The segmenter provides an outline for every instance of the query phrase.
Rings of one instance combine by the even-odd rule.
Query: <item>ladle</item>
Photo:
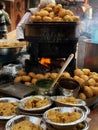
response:
[[[55,85],[61,76],[64,71],[67,67],[73,58],[74,56],[74,54],[70,54],[69,56],[63,65],[59,72],[57,77],[52,84],[50,88],[49,93],[52,95],[53,94]]]

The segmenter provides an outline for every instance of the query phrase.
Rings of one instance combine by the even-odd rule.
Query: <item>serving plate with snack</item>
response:
[[[50,109],[46,111],[43,115],[43,119],[45,120],[46,124],[52,125],[55,129],[59,130],[63,129],[62,130],[66,129],[68,130],[72,130],[74,127],[75,126],[79,123],[83,122],[87,117],[87,116],[83,110],[81,108],[77,107],[57,107]]]
[[[46,126],[44,122],[43,122],[41,118],[35,117],[33,116],[19,115],[17,116],[16,116],[11,119],[7,122],[5,127],[6,129],[4,130],[19,130],[21,127],[21,130],[46,130]]]
[[[3,39],[4,40],[0,40],[0,48],[16,48],[26,46],[28,44],[25,42],[21,42],[14,40],[16,41],[14,41]]]
[[[27,45],[27,43],[25,42],[11,41],[7,40],[3,39],[5,40],[0,40],[0,55],[4,55],[13,54],[19,54],[23,47]]]
[[[31,112],[37,114],[41,113],[48,109],[52,104],[52,103],[49,97],[47,96],[36,95],[34,96],[29,96],[22,99],[20,101],[19,109],[26,112]]]
[[[70,130],[89,130],[89,124],[86,120],[82,122],[77,124],[77,125],[73,127],[74,128]],[[52,125],[48,124],[47,125],[47,130],[55,130],[55,129]],[[67,130],[69,130],[68,128]]]
[[[75,107],[85,106],[86,104],[86,102],[81,99],[78,99],[72,96],[67,96],[69,97],[63,96],[52,96],[51,99],[56,105],[56,106],[60,106],[58,107],[63,106],[63,107],[66,106],[77,106]]]
[[[52,96],[51,99],[53,101],[57,107],[81,107],[79,108],[84,109],[82,110],[86,112],[84,113],[88,115],[90,113],[90,109],[86,106],[86,102],[84,100],[76,98],[72,96],[67,96],[69,97],[63,96]]]
[[[0,120],[6,120],[10,119],[16,115],[16,108],[17,108],[19,104],[19,100],[15,98],[9,97],[2,97],[4,98],[0,98]]]
[[[88,115],[90,113],[90,109],[86,106],[86,102],[84,100],[76,98],[77,97],[69,96],[65,97],[67,96],[52,96],[51,99],[57,107],[81,107],[79,108],[84,109],[82,110],[86,112],[84,113]]]

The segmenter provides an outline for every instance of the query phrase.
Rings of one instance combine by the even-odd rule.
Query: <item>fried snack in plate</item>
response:
[[[34,98],[28,99],[25,103],[25,108],[30,109],[35,108],[39,108],[47,105],[48,103],[49,105],[49,100],[45,98],[43,99],[36,97]]]
[[[65,103],[77,104],[78,102],[75,97],[65,97],[63,98],[58,98],[57,101]]]
[[[16,115],[16,108],[17,108],[19,104],[19,100],[15,98],[9,97],[2,97],[4,98],[0,98],[0,119],[6,119],[6,120],[11,118]]]
[[[70,130],[72,130],[75,125],[76,127],[76,124],[80,123],[86,119],[87,117],[87,116],[83,110],[84,109],[82,109],[78,107],[53,107],[55,108],[48,109],[48,110],[44,112],[43,117],[43,118],[47,124],[51,125],[56,129],[61,129],[59,130],[70,128]]]
[[[46,130],[46,125],[41,118],[33,116],[23,115],[18,115],[12,118],[13,119],[8,120],[5,126],[5,130]]]
[[[30,112],[36,112],[34,111],[38,112],[39,110],[39,112],[46,109],[50,107],[52,103],[49,97],[47,96],[35,95],[37,96],[29,96],[22,99],[19,101],[21,102],[19,106],[20,109],[23,110]]]
[[[59,111],[53,110],[52,110],[48,112],[47,117],[47,118],[53,122],[62,123],[68,123],[73,122],[81,118],[81,114],[78,112],[65,112],[63,113]]]
[[[81,106],[85,106],[86,104],[86,102],[84,100],[70,96],[66,97],[68,96],[51,96],[51,100],[55,103],[55,105],[59,107],[61,106],[65,107],[63,106],[73,106],[71,107],[75,106],[80,107]]]
[[[19,123],[15,124],[11,127],[11,130],[19,130],[19,129],[22,130],[42,130],[42,128],[40,126],[36,125],[30,121],[26,120],[24,121],[20,121]],[[22,129],[20,129],[20,128],[21,128]]]

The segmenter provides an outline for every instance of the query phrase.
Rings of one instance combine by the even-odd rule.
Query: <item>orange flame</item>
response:
[[[47,66],[51,63],[51,59],[49,58],[41,58],[40,63],[41,64]]]

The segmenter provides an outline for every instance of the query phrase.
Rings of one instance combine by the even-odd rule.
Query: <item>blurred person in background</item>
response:
[[[18,24],[16,28],[16,34],[17,38],[19,41],[23,41],[24,40],[24,36],[25,24],[29,23],[30,21],[30,16],[31,16],[41,9],[42,7],[43,9],[46,5],[51,4],[56,4],[55,0],[40,0],[40,1],[37,7],[28,9]]]
[[[35,7],[28,9],[18,24],[16,28],[16,34],[17,40],[22,41],[26,40],[25,39],[24,32],[25,34],[25,25],[30,22],[30,17],[33,15],[42,8],[43,8],[49,4],[56,4],[55,0],[40,0],[40,1],[37,7]],[[27,52],[29,53],[31,57],[30,58],[32,62],[33,60],[33,66],[35,66],[38,70],[38,66],[40,69],[40,65],[38,59],[39,48],[39,44],[37,43],[32,42],[31,44],[29,41],[29,44],[27,48]]]
[[[6,7],[4,2],[0,2],[0,39],[4,39],[2,38],[7,39],[7,35],[8,31],[7,27],[11,24],[11,20],[9,16],[9,15],[5,10]]]

